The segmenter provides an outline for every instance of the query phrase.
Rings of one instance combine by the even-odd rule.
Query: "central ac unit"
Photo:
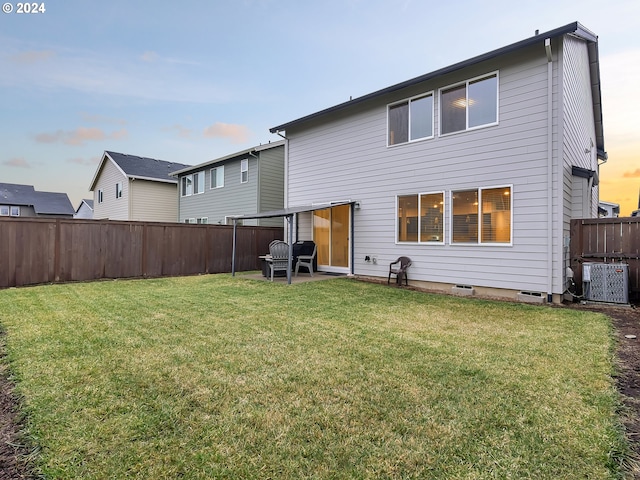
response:
[[[596,263],[583,263],[583,293],[586,300],[601,302],[613,303],[628,304],[628,289],[629,281],[628,264],[618,263],[614,264]]]

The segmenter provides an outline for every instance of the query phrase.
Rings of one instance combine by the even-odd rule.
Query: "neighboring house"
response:
[[[615,203],[600,201],[598,205],[598,217],[619,217],[620,211],[620,205]]]
[[[16,184],[0,183],[0,216],[25,217],[66,218],[73,218],[75,212],[67,194],[63,193],[36,191],[33,186]]]
[[[606,160],[603,135],[597,36],[576,22],[269,129],[287,138],[285,205],[297,211],[296,236],[299,240],[313,239],[318,245],[318,268],[386,279],[390,263],[403,254],[414,260],[408,274],[410,284],[440,290],[519,298],[524,300],[560,302],[566,289],[571,219],[598,216],[598,160]],[[321,202],[336,202],[336,207],[314,211]]]
[[[220,158],[173,172],[179,183],[179,221],[187,223],[201,223],[224,224],[229,223],[227,217],[249,211],[260,212],[284,208],[284,141],[278,141],[245,150]],[[276,226],[283,226],[282,218],[245,220],[245,225]]]
[[[168,174],[189,165],[114,152],[105,151],[89,188],[93,193],[94,219],[176,222],[178,218],[178,206],[176,200],[177,180]]]
[[[77,209],[74,215],[74,218],[81,219],[93,219],[93,200],[89,199],[83,199]]]

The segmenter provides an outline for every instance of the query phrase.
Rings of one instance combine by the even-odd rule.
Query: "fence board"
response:
[[[578,219],[571,221],[571,266],[574,272],[574,280],[578,286],[582,286],[582,262],[602,262],[606,263],[623,262],[629,264],[629,289],[630,299],[635,300],[640,299],[640,217],[619,217],[618,218]]]
[[[4,254],[0,258],[0,288],[58,282],[81,281],[110,278],[156,277],[231,272],[233,227],[222,225],[199,225],[147,222],[103,221],[72,219],[11,218],[0,218],[0,248]],[[237,228],[236,271],[260,270],[258,256],[268,253],[268,245],[273,240],[283,238],[283,228],[241,226]]]

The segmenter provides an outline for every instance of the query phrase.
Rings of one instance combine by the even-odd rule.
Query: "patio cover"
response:
[[[235,276],[236,240],[237,221],[244,219],[256,219],[265,218],[284,217],[288,225],[289,247],[287,275],[287,283],[291,284],[292,257],[293,251],[293,220],[298,213],[303,213],[330,208],[337,206],[354,204],[359,202],[352,200],[342,200],[336,201],[299,206],[295,206],[266,212],[233,216],[228,216],[233,222],[233,237],[232,260],[232,276]]]

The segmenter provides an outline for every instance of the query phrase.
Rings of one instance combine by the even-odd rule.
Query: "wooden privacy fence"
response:
[[[64,219],[0,218],[0,288],[47,283],[94,280],[108,278],[158,277],[231,272],[233,227],[222,225],[197,225],[168,223]],[[268,254],[270,241],[283,238],[283,228],[243,226],[237,228],[236,271],[260,270],[258,255]]]
[[[579,219],[571,220],[571,242],[570,253],[571,267],[574,272],[574,280],[578,286],[582,286],[582,262],[597,262],[612,263],[623,262],[629,264],[629,298],[635,300],[640,299],[640,217],[619,217],[617,218]]]

